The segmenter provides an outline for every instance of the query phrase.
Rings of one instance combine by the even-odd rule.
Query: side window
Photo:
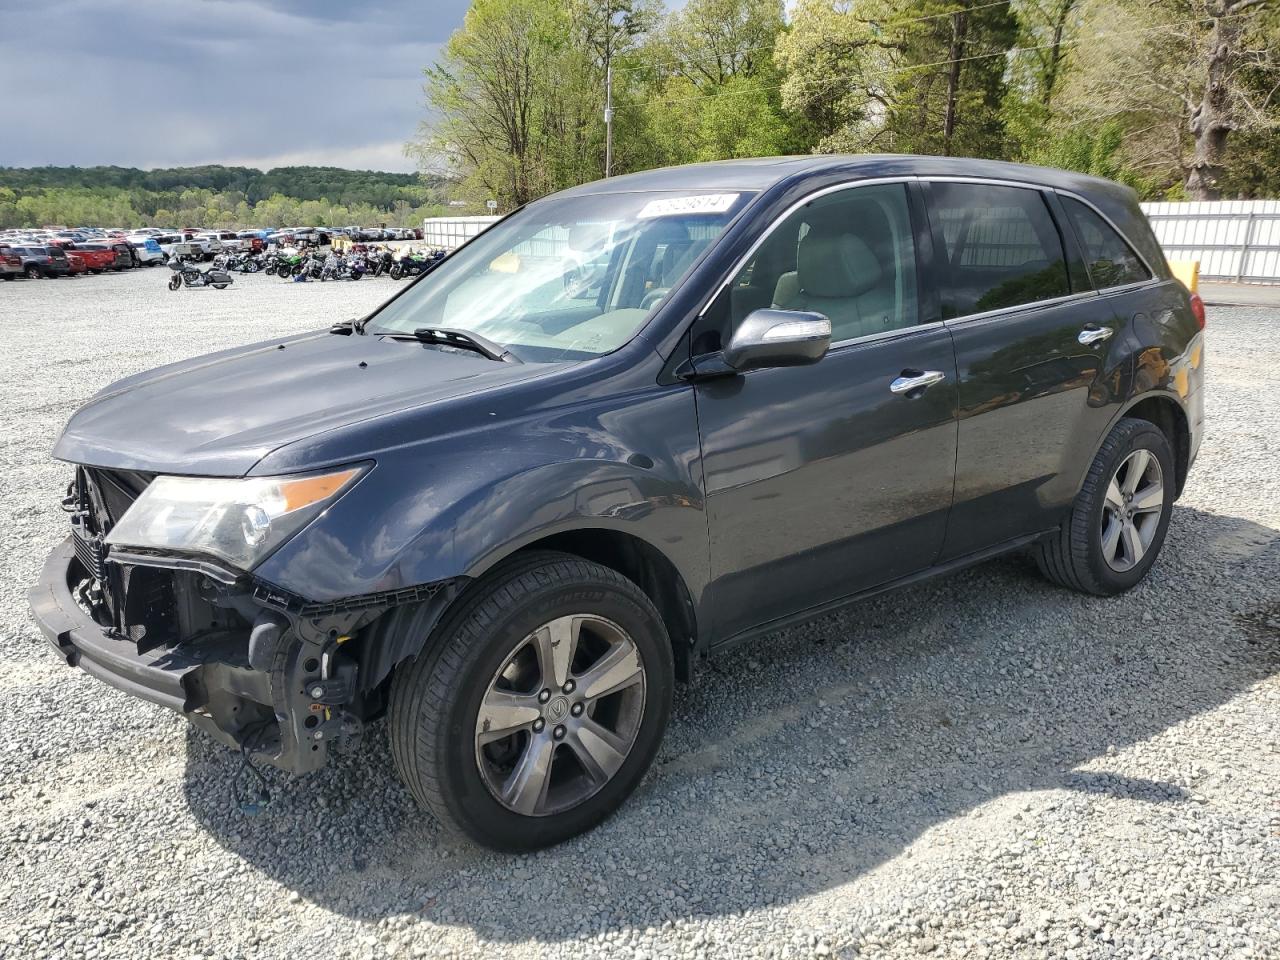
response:
[[[930,184],[930,210],[939,239],[936,258],[940,275],[939,292],[942,317],[948,319],[1063,296],[1070,292],[1062,241],[1041,192],[1032,189],[960,182],[934,182]]]
[[[728,334],[752,311],[766,307],[819,313],[831,319],[833,343],[914,325],[918,319],[915,249],[905,184],[883,184],[849,188],[816,199],[794,212],[775,229],[727,287]]]
[[[1095,286],[1100,289],[1149,280],[1150,273],[1124,239],[1098,214],[1084,203],[1069,197],[1062,197],[1062,203],[1083,247],[1090,274]]]

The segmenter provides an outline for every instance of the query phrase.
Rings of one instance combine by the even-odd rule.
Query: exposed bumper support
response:
[[[298,774],[323,766],[330,740],[342,731],[346,718],[308,710],[309,702],[283,692],[301,688],[292,674],[303,669],[294,641],[279,659],[280,677],[252,669],[247,660],[247,637],[212,637],[197,643],[140,651],[138,645],[98,624],[74,599],[72,578],[83,576],[71,537],[51,552],[38,582],[28,593],[31,612],[42,633],[70,666],[78,666],[94,677],[129,694],[175,710],[225,744],[239,749],[249,739],[255,753],[274,765]],[[270,735],[261,735],[264,722],[274,727]]]
[[[78,666],[93,676],[129,694],[186,713],[196,708],[189,684],[190,676],[202,666],[201,660],[172,651],[138,653],[132,643],[113,638],[84,612],[73,598],[68,580],[71,561],[76,557],[72,537],[68,538],[49,555],[38,583],[28,591],[28,599],[33,617],[45,636],[70,666]]]

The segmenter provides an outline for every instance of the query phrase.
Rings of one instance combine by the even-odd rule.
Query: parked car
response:
[[[218,241],[221,246],[221,251],[239,251],[242,245],[239,235],[232,231],[212,231],[197,235],[196,240],[204,238]]]
[[[250,230],[238,232],[237,237],[240,243],[240,249],[255,252],[261,251],[265,247],[264,238],[270,234],[266,231]]]
[[[99,274],[106,270],[117,270],[117,253],[110,245],[104,242],[66,242],[61,245],[63,250],[76,252],[85,262],[89,272]]]
[[[132,247],[134,256],[139,265],[153,266],[164,263],[168,257],[151,234],[133,234],[126,238],[126,242]]]
[[[200,233],[187,236],[187,242],[199,252],[199,256],[206,260],[210,260],[215,256],[223,251],[222,240],[215,234]]]
[[[203,259],[206,251],[199,245],[188,241],[180,232],[171,234],[163,234],[155,237],[155,241],[166,258],[175,257],[182,259]]]
[[[88,272],[88,265],[86,260],[78,253],[74,251],[65,251],[67,259],[69,275],[77,276]]]
[[[11,249],[20,257],[23,273],[30,279],[46,278],[50,279],[68,275],[70,270],[66,254],[61,247],[54,245],[31,245],[29,246],[15,246]]]
[[[23,274],[23,263],[22,258],[9,243],[0,242],[0,277],[7,281],[15,279]]]
[[[733,656],[737,644],[879,592],[1015,550],[1030,549],[1049,581],[1087,594],[1112,595],[1136,586],[1155,562],[1203,433],[1203,304],[1173,278],[1132,190],[1098,178],[1012,164],[943,158],[817,156],[689,166],[613,178],[534,201],[487,230],[368,316],[332,328],[169,365],[116,383],[72,416],[53,453],[73,467],[70,538],[53,552],[30,598],[36,621],[66,661],[132,693],[175,708],[222,742],[298,774],[315,769],[385,712],[395,766],[415,797],[448,828],[497,849],[531,849],[560,841],[600,823],[633,791],[654,758],[670,713],[673,687],[704,655]]]
[[[112,252],[114,258],[113,269],[118,270],[131,269],[138,265],[138,261],[134,253],[132,246],[122,239],[109,238],[103,241],[102,245]]]

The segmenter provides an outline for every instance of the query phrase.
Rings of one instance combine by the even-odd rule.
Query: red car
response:
[[[59,241],[56,243],[69,253],[73,251],[84,260],[87,270],[92,273],[99,274],[108,269],[115,269],[117,257],[115,252],[110,245],[103,243],[76,243],[69,241]]]
[[[69,251],[66,253],[69,269],[69,275],[74,276],[86,273],[88,269],[88,265],[84,257],[79,252]]]

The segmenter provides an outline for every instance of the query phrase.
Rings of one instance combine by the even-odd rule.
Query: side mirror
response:
[[[724,362],[737,373],[755,369],[807,365],[815,363],[825,355],[830,345],[831,327],[829,319],[819,313],[771,309],[756,309],[741,322],[723,353]]]

